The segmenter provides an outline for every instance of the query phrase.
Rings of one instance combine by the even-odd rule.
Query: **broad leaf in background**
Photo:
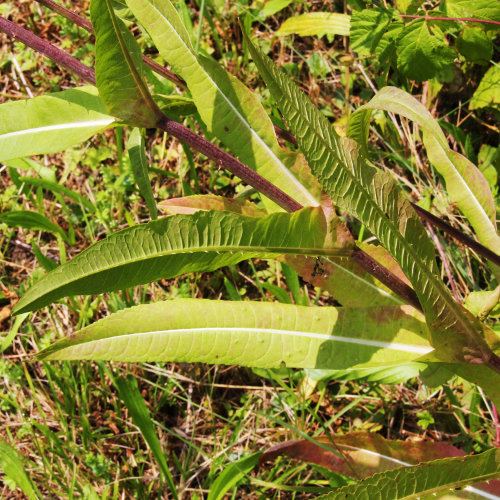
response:
[[[315,35],[319,36],[328,35],[335,35],[348,36],[350,32],[350,16],[345,14],[337,13],[317,12],[299,15],[289,18],[282,24],[277,32],[278,35],[285,35],[296,34],[302,36],[308,36]]]
[[[388,173],[367,165],[359,152],[359,146],[350,138],[340,138],[331,124],[287,76],[246,37],[253,58],[273,97],[276,101],[303,151],[313,172],[326,192],[339,207],[358,218],[379,240],[398,262],[415,289],[423,308],[431,335],[431,343],[436,350],[436,355],[444,361],[488,363],[493,354],[482,336],[483,327],[479,321],[454,301],[438,276],[433,247],[420,221],[409,203]]]
[[[148,173],[147,158],[146,160],[144,141],[140,129],[134,128],[130,134],[127,144],[127,148],[129,153],[129,157],[135,181],[143,198],[146,202],[150,215],[153,220],[158,218],[158,212],[151,185]]]
[[[96,41],[96,81],[99,93],[110,114],[125,122],[136,126],[147,127],[154,127],[161,114],[142,78],[142,56],[139,46],[122,21],[114,13],[111,0],[91,0],[91,18],[95,33]]]
[[[129,6],[138,20],[147,30],[157,47],[161,55],[186,82],[202,119],[209,130],[213,133],[244,163],[277,186],[304,206],[318,206],[320,201],[289,171],[296,165],[303,163],[302,156],[296,153],[285,152],[278,144],[271,121],[264,109],[257,96],[238,80],[223,69],[218,63],[207,57],[196,54],[186,30],[176,10],[169,0],[126,0]],[[264,202],[268,210],[278,210],[277,206],[263,197]]]
[[[179,299],[138,306],[118,312],[83,329],[71,336],[62,339],[40,353],[42,359],[80,359],[140,362],[166,361],[229,364],[267,368],[278,368],[284,364],[288,367],[305,368],[343,369],[358,366],[389,366],[417,359],[432,350],[426,338],[426,327],[409,306],[357,308],[309,307],[277,303],[214,301],[198,299]]]
[[[408,466],[442,458],[467,456],[464,452],[450,444],[427,441],[405,441],[384,439],[381,435],[369,432],[355,432],[346,435],[322,436],[309,440],[302,440],[288,441],[274,446],[267,450],[261,455],[260,462],[275,461],[279,455],[285,455],[291,458],[313,463],[325,467],[338,473],[360,479],[368,477],[376,473],[394,469],[404,465]],[[464,489],[469,492],[477,494],[481,496],[500,495],[500,481],[491,481],[487,483]]]
[[[363,137],[360,133],[367,134],[368,129],[365,125],[360,129],[359,123],[366,124],[367,119],[370,115],[372,109],[379,109],[399,114],[417,123],[423,129],[423,139],[429,159],[436,169],[443,177],[445,181],[450,200],[455,203],[469,220],[481,243],[495,252],[500,254],[500,238],[497,232],[495,202],[489,185],[486,179],[479,169],[465,157],[450,149],[444,133],[425,106],[408,93],[395,87],[385,87],[378,92],[368,103],[361,107],[353,114],[348,129],[348,135],[363,144],[367,143],[367,135]]]
[[[424,81],[429,79],[444,71],[454,63],[455,53],[449,46],[445,39],[443,34],[437,27],[431,28],[430,24],[424,19],[418,19],[405,27],[398,41],[398,48],[397,63],[398,67],[409,79],[420,81]]]
[[[493,65],[488,70],[483,77],[478,87],[474,93],[469,104],[469,109],[473,110],[488,107],[492,107],[496,109],[500,109],[500,67]]]
[[[492,2],[489,0],[476,0],[472,1],[468,0],[447,0],[442,4],[448,17],[469,18],[482,19],[496,21],[500,21],[500,4],[497,2]],[[480,26],[484,28],[484,24]]]
[[[416,466],[405,467],[376,474],[353,485],[345,486],[318,498],[324,500],[343,500],[347,498],[365,499],[380,498],[385,500],[408,499],[420,498],[477,483],[497,479],[500,475],[500,449],[493,449],[477,455],[443,459],[422,463]]]
[[[345,233],[343,225],[329,227],[320,208],[307,208],[291,214],[279,213],[260,219],[227,212],[207,212],[201,211],[191,215],[176,215],[120,231],[95,244],[64,265],[60,266],[36,283],[22,298],[15,307],[17,313],[42,307],[63,296],[79,294],[96,294],[128,287],[196,271],[212,271],[225,265],[232,265],[251,257],[291,253],[311,255],[348,255],[352,247],[351,235]]]
[[[75,243],[60,226],[53,222],[43,215],[33,211],[11,211],[0,214],[0,223],[4,223],[11,227],[22,227],[28,229],[46,231],[51,233],[58,234],[69,244],[72,245]]]
[[[477,64],[486,65],[488,64],[493,55],[493,38],[486,33],[483,28],[476,28],[465,26],[461,34],[457,39],[456,44],[458,51],[468,60]]]
[[[0,162],[20,157],[58,152],[87,139],[97,133],[113,126],[115,119],[107,113],[106,108],[97,93],[97,89],[91,85],[19,101],[5,103],[0,105]]]
[[[377,46],[382,36],[387,30],[392,18],[392,12],[384,9],[367,9],[359,11],[354,11],[351,19],[350,40],[350,48],[361,56],[368,56],[374,54]]]

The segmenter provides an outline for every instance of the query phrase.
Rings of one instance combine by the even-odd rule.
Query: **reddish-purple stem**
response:
[[[417,15],[399,14],[399,16],[404,18],[423,19],[431,21],[439,20],[444,21],[448,21],[471,22],[475,22],[491,24],[500,25],[499,21],[481,19],[473,18],[461,18],[439,17],[433,17],[429,16]]]
[[[497,254],[450,225],[417,205],[412,203],[413,208],[421,218],[429,222],[434,226],[439,228],[454,238],[467,246],[492,262],[498,266],[500,266],[500,256]]]
[[[31,48],[46,56],[58,64],[75,73],[85,80],[95,85],[95,75],[93,70],[79,61],[53,45],[43,40],[27,30],[0,16],[0,31],[18,39],[20,41]]]

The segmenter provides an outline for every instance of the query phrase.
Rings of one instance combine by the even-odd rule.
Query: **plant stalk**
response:
[[[44,55],[53,61],[79,76],[86,81],[95,85],[95,74],[93,70],[65,52],[27,30],[8,20],[0,16],[0,30],[8,35],[12,36],[31,48]]]

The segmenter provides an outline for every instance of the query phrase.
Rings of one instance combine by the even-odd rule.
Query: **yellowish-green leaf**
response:
[[[497,233],[495,202],[488,182],[480,170],[466,158],[449,148],[445,135],[435,120],[425,106],[408,93],[395,87],[385,87],[374,96],[371,101],[357,110],[352,119],[353,127],[348,127],[348,134],[364,143],[367,137],[359,134],[367,134],[368,129],[365,125],[361,128],[359,124],[365,124],[372,109],[379,109],[399,114],[417,123],[423,129],[423,140],[430,161],[445,180],[446,186],[450,200],[456,204],[469,220],[481,243],[495,252],[500,254],[500,238]]]
[[[117,360],[134,362],[161,361],[222,363],[267,368],[278,368],[284,364],[288,367],[341,369],[359,366],[389,366],[417,359],[432,350],[426,338],[426,327],[412,308],[407,306],[395,306],[364,308],[309,307],[275,303],[215,301],[195,299],[179,299],[134,307],[118,312],[83,329],[78,332],[55,343],[40,354],[43,359],[70,359]]]
[[[320,12],[316,12],[299,15],[286,19],[277,32],[278,35],[287,35],[296,34],[302,36],[313,36],[334,35],[349,36],[350,30],[350,15],[338,13]]]
[[[101,131],[114,126],[115,118],[107,113],[106,108],[98,95],[96,87],[90,86],[84,86],[26,100],[5,103],[0,105],[0,161],[5,161],[26,156],[59,152],[74,144],[81,142]]]

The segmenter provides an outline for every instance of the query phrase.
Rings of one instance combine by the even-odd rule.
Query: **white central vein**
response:
[[[372,340],[343,336],[339,336],[301,331],[274,329],[243,327],[209,327],[207,328],[195,328],[183,329],[161,330],[138,332],[107,338],[93,340],[88,343],[108,341],[147,335],[176,334],[188,334],[211,333],[215,334],[220,333],[229,333],[236,334],[240,333],[249,334],[262,334],[279,335],[327,341],[340,342],[354,344],[412,353],[423,355],[430,353],[434,349],[430,346],[405,344],[401,343]]]

